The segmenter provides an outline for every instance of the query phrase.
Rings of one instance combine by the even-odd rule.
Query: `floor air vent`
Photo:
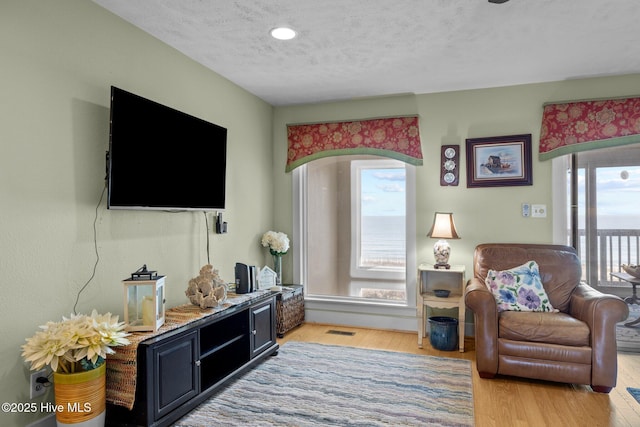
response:
[[[330,334],[340,335],[351,336],[355,335],[355,332],[348,331],[332,330],[328,330],[327,333]]]

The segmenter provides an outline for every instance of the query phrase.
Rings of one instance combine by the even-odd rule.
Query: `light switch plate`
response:
[[[542,204],[536,204],[532,205],[532,217],[542,218],[547,216],[547,212],[546,205]]]

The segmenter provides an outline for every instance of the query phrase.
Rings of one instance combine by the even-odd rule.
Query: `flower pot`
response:
[[[430,344],[436,349],[444,351],[454,351],[458,345],[458,320],[450,317],[436,316],[428,319],[430,326]]]
[[[93,370],[69,374],[54,372],[54,384],[57,426],[91,427],[96,426],[104,426],[105,420],[106,396],[106,363]]]

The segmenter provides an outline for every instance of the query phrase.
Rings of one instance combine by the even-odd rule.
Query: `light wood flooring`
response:
[[[608,394],[593,393],[588,386],[563,384],[508,377],[501,377],[489,380],[479,378],[475,366],[474,338],[467,337],[465,341],[465,352],[436,350],[430,346],[428,336],[424,341],[424,349],[417,348],[417,333],[369,329],[341,326],[307,323],[290,331],[278,341],[281,345],[290,340],[396,351],[434,356],[462,358],[472,361],[475,423],[477,427],[494,426],[577,426],[640,426],[640,404],[627,392],[626,387],[640,388],[640,354],[618,353],[618,385]],[[355,332],[353,336],[329,334],[329,330]]]

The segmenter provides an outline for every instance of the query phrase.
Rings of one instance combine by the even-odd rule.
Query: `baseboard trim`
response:
[[[315,302],[306,302],[305,313],[305,321],[315,323],[378,329],[411,332],[417,333],[418,327],[418,319],[415,313],[415,309],[385,307],[387,309],[377,309],[371,307],[369,311],[360,306],[353,306],[351,307],[347,304],[333,304],[325,302],[321,303]],[[474,336],[474,324],[465,322],[465,336]],[[426,329],[428,332],[429,326],[427,321]]]

